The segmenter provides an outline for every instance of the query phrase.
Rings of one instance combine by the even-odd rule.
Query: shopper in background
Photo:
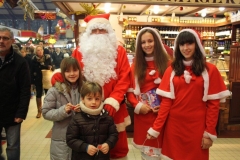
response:
[[[85,82],[81,89],[81,100],[80,104],[81,112],[76,114],[71,121],[68,127],[66,136],[68,146],[72,149],[72,160],[96,160],[94,159],[103,160],[110,160],[110,154],[109,152],[114,146],[117,142],[118,138],[118,132],[115,125],[112,117],[108,115],[108,113],[103,109],[102,94],[102,87],[98,84],[94,82]]]
[[[119,139],[116,145],[110,152],[110,158],[122,158],[126,156],[128,152],[127,134],[126,133],[125,128],[131,123],[130,120],[124,99],[124,95],[129,87],[130,82],[129,79],[130,67],[128,62],[127,55],[125,49],[121,46],[117,46],[117,39],[115,33],[110,24],[109,19],[110,14],[103,14],[101,15],[91,16],[87,16],[84,20],[88,23],[85,32],[81,35],[80,40],[80,46],[73,52],[72,56],[76,58],[82,67],[83,69],[83,74],[86,79],[91,82],[97,82],[103,87],[104,107],[113,118],[118,130],[119,134]]]
[[[55,69],[56,69],[60,68],[60,64],[64,57],[64,54],[65,53],[61,52],[60,48],[55,48],[55,52],[53,52],[52,56],[53,62]]]
[[[147,138],[155,138],[163,134],[162,155],[162,159],[187,160],[209,160],[209,149],[212,145],[214,140],[217,138],[215,129],[218,119],[219,105],[220,99],[224,98],[230,95],[230,93],[227,89],[217,68],[213,65],[205,61],[205,52],[198,34],[193,29],[183,29],[176,38],[174,48],[174,54],[175,58],[172,64],[165,72],[157,92],[162,98],[161,107],[158,113],[158,115],[152,127],[148,131]],[[162,129],[165,124],[165,128],[163,131]]]
[[[158,111],[160,106],[160,96],[156,95],[156,91],[161,81],[163,75],[166,69],[170,64],[170,59],[163,45],[162,41],[158,32],[154,28],[146,27],[139,31],[136,40],[136,45],[135,58],[133,63],[131,66],[131,85],[127,93],[127,99],[134,108],[134,129],[133,144],[136,148],[140,148],[146,152],[151,148],[154,154],[160,156],[161,139],[159,135],[158,140],[146,140],[146,132],[152,125],[157,116]],[[155,103],[148,100],[144,101],[143,94],[146,96],[157,96]],[[142,157],[147,160],[159,159],[159,157],[150,157],[146,154],[142,152]],[[152,92],[152,94],[149,93]]]
[[[42,46],[43,49],[43,53],[46,54],[50,55],[51,56],[49,52],[49,50],[50,49],[46,48],[45,43],[44,41],[39,41],[39,44],[38,45]]]
[[[5,128],[7,140],[7,145],[6,152],[8,160],[20,160],[20,136],[21,124],[27,115],[30,98],[30,85],[31,87],[30,78],[30,74],[27,62],[26,62],[22,56],[14,52],[12,45],[14,43],[13,34],[11,30],[7,28],[3,27],[4,28],[0,28],[0,95],[1,99],[0,106],[0,134],[3,128]],[[0,150],[2,155],[1,136],[0,138],[0,144],[1,148]]]
[[[72,58],[73,57],[69,57],[64,59],[61,63],[61,73],[57,73],[53,75],[52,79],[52,83],[53,87],[51,87],[45,97],[43,106],[42,111],[43,117],[47,120],[53,121],[52,134],[51,140],[50,155],[50,160],[71,160],[71,153],[72,153],[71,149],[67,146],[66,141],[66,134],[67,128],[71,119],[75,112],[80,112],[79,101],[80,103],[80,91],[83,81],[81,74],[81,69],[76,59]]]
[[[42,107],[42,99],[43,89],[46,95],[47,92],[47,89],[44,89],[43,87],[42,78],[43,80],[42,70],[53,70],[53,66],[52,64],[50,55],[46,54],[43,54],[43,50],[42,46],[38,45],[35,49],[35,56],[33,56],[32,61],[32,65],[31,69],[32,81],[31,79],[32,84],[34,84],[36,88],[36,100],[38,111],[36,118],[40,118],[41,117]]]

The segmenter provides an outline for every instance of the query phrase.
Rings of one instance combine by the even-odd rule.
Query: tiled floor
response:
[[[49,160],[50,138],[45,138],[52,126],[52,122],[42,119],[44,118],[36,119],[35,117],[37,112],[35,98],[32,98],[30,104],[27,119],[23,122],[22,126],[21,135],[21,160]],[[240,138],[218,138],[214,144],[212,148],[211,146],[210,153],[210,160],[240,160]],[[127,157],[128,160],[141,160],[140,154],[139,150],[135,149],[131,144],[131,138],[129,138],[129,146],[130,150]],[[6,144],[3,146],[4,150],[4,156],[5,152]]]

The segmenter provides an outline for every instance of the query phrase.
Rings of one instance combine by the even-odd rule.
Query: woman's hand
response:
[[[147,132],[146,138],[149,139],[155,139],[157,138],[153,136],[148,133]]]
[[[150,106],[146,104],[143,104],[140,109],[140,113],[142,114],[146,114],[152,110]]]
[[[157,114],[160,108],[160,106],[155,106],[157,107],[152,108],[153,113],[156,113]]]
[[[202,144],[201,145],[202,149],[208,149],[212,146],[213,142],[210,138],[204,138],[203,136],[202,140]]]

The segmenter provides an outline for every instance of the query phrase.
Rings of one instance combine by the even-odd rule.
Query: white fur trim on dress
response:
[[[202,76],[204,80],[204,94],[202,99],[205,103],[206,102],[208,98],[207,97],[208,92],[209,88],[209,76],[207,70],[206,69],[202,72]]]
[[[128,88],[127,92],[134,92],[134,89],[132,88]]]
[[[200,38],[196,32],[197,31],[195,31],[191,29],[182,29],[179,33],[175,39],[174,46],[174,51],[176,51],[176,49],[178,46],[177,45],[177,41],[179,34],[185,31],[192,33],[194,35],[199,48],[204,57],[206,56],[205,50],[200,40]],[[175,54],[172,55],[175,57]]]
[[[187,70],[184,70],[184,76],[185,82],[189,84],[191,80],[192,76],[190,74]]]
[[[174,99],[172,96],[171,92],[167,92],[159,89],[157,87],[156,93],[161,96],[169,98]]]
[[[170,92],[171,96],[169,96],[173,98],[171,99],[175,99],[175,94],[174,90],[173,79],[175,75],[175,71],[173,70],[170,77]]]
[[[108,104],[112,106],[112,107],[116,109],[117,112],[119,109],[119,105],[120,105],[118,101],[111,97],[108,98],[106,98],[104,102],[104,104]]]
[[[215,94],[209,95],[207,97],[208,100],[219,99],[223,99],[231,95],[231,92],[228,90],[226,90]]]
[[[151,128],[146,132],[156,138],[160,135],[160,132],[155,131],[153,128]]]
[[[126,127],[130,125],[131,124],[131,120],[130,116],[128,116],[124,118],[124,122],[116,124],[115,124],[117,128],[118,133],[119,132],[121,132],[125,131]]]
[[[141,91],[140,93],[140,88],[138,83],[138,79],[136,75],[135,78],[135,85],[134,94],[136,95],[140,95]]]
[[[139,114],[140,112],[140,110],[143,104],[142,102],[139,102],[136,106],[134,110],[134,113]]]
[[[205,131],[204,132],[203,137],[209,138],[214,142],[217,138],[217,136],[215,135],[213,135]]]
[[[158,78],[154,80],[155,85],[156,84],[160,84],[161,80],[159,77]]]
[[[149,75],[154,75],[156,72],[156,70],[151,70],[149,73]]]

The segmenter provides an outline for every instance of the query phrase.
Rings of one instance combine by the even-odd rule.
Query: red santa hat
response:
[[[64,80],[62,76],[61,71],[60,69],[56,69],[53,73],[51,78],[51,82],[52,86],[54,86],[56,82],[62,82],[60,83],[64,82]]]
[[[177,46],[178,48],[177,44],[177,40],[180,33],[185,32],[189,32],[193,34],[196,40],[198,46],[200,50],[204,57],[206,56],[205,50],[202,44],[200,35],[196,30],[192,29],[184,29],[180,31],[175,40],[174,45],[174,50],[176,51]],[[175,56],[175,55],[176,54],[172,55]]]
[[[100,27],[99,24],[101,25],[102,24],[107,24],[111,25],[110,24],[109,20],[110,14],[101,14],[97,15],[88,15],[84,20],[87,24],[87,28],[90,27],[96,28]]]

